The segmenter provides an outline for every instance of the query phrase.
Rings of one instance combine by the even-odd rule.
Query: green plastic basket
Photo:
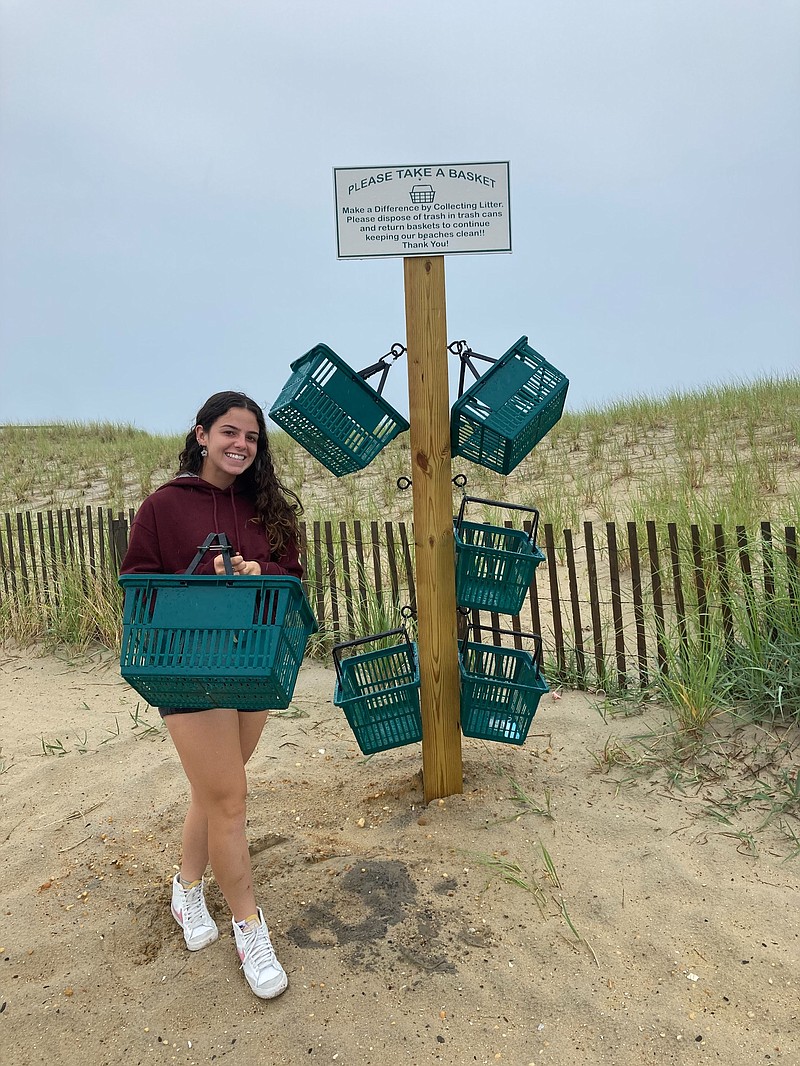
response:
[[[535,569],[546,558],[536,543],[539,515],[538,509],[513,504],[464,496],[454,528],[456,556],[456,601],[462,607],[508,614],[519,614],[533,579]],[[464,516],[467,503],[476,503],[529,512],[533,515],[530,531],[465,521]]]
[[[422,733],[419,692],[420,678],[416,644],[409,640],[405,629],[401,628],[333,646],[333,657],[337,675],[333,702],[343,710],[361,751],[366,755],[421,741]],[[341,651],[360,645],[401,637],[401,642],[369,652],[342,658]]]
[[[535,652],[470,641],[465,637],[460,647],[459,662],[461,681],[460,712],[462,733],[466,736],[518,745],[523,745],[541,698],[549,689],[540,669],[541,657],[541,637],[536,634],[516,634],[502,629],[495,632],[532,637],[536,643]]]
[[[269,412],[271,418],[337,477],[366,467],[393,438],[409,428],[409,423],[373,388],[324,344],[319,345],[291,364],[292,374]]]
[[[291,700],[309,635],[318,628],[298,578],[286,576],[205,576],[133,574],[118,578],[125,593],[120,670],[124,679],[152,705],[196,708],[231,707],[242,709],[287,708]]]
[[[569,381],[565,376],[527,344],[528,337],[523,336],[454,403],[451,414],[451,453],[503,474],[511,473],[562,416]],[[472,353],[468,351],[461,358],[467,360]]]

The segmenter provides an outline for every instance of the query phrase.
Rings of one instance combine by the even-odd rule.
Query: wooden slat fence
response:
[[[560,678],[577,687],[618,690],[647,688],[660,673],[669,672],[672,656],[702,653],[715,641],[728,650],[765,620],[776,605],[797,615],[800,610],[800,582],[796,527],[761,522],[758,529],[688,526],[649,521],[642,524],[584,523],[582,530],[559,530],[544,522],[539,531],[546,562],[538,567],[519,616],[511,617],[472,611],[461,622],[461,632],[467,623],[541,634],[550,679]],[[413,531],[406,523],[355,520],[312,522],[302,526],[301,549],[306,593],[320,624],[320,639],[332,643],[396,627],[403,607],[416,611]],[[125,551],[133,513],[88,507],[71,510],[5,513],[0,519],[0,599],[57,601],[66,575],[88,583],[100,570],[114,574]]]

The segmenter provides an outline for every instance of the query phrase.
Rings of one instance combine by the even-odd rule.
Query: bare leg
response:
[[[268,712],[237,712],[232,709],[218,709],[166,716],[165,720],[191,786],[191,801],[184,825],[182,873],[187,880],[201,878],[209,859],[221,889],[235,918],[239,920],[256,912],[249,854],[245,832],[247,783],[244,766],[255,748],[264,726]]]
[[[208,824],[204,809],[196,799],[192,787],[192,796],[185,818],[182,841],[181,875],[188,882],[199,880],[203,877],[209,861],[208,846]],[[262,733],[268,712],[239,712],[239,726],[240,746],[243,764],[246,764],[253,753]],[[169,726],[169,719],[176,716],[167,716],[166,720]]]
[[[190,803],[184,821],[182,840],[181,876],[188,882],[199,880],[203,877],[209,861],[208,850],[208,823],[203,809],[196,798],[192,787]]]

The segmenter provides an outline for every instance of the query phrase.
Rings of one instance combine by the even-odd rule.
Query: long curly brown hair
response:
[[[196,437],[195,428],[201,425],[207,434],[215,422],[232,408],[246,409],[255,416],[259,429],[256,456],[249,468],[237,477],[237,483],[252,495],[258,521],[264,525],[273,555],[280,556],[288,545],[299,540],[298,519],[304,512],[299,496],[282,484],[275,473],[263,411],[259,404],[243,393],[235,391],[223,391],[212,395],[199,410],[194,423],[186,438],[184,447],[179,456],[179,473],[200,474],[203,463],[200,445]]]

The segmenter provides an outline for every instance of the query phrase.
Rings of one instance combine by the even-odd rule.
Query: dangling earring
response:
[[[208,453],[208,449],[204,446],[200,449],[200,453],[203,458],[207,457]]]

